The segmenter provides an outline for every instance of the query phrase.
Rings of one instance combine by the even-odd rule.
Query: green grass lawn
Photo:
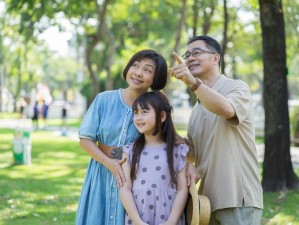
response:
[[[47,225],[54,224],[67,225],[74,224],[75,214],[78,200],[89,160],[89,156],[80,148],[77,140],[72,140],[68,137],[56,136],[54,132],[46,131],[35,131],[31,134],[32,144],[32,165],[14,165],[12,149],[13,130],[0,128],[0,225]],[[286,193],[264,193],[264,200],[263,225],[299,225],[299,191],[290,191]],[[183,130],[178,133],[184,135]],[[299,176],[299,169],[295,171]]]
[[[62,122],[61,118],[48,118],[46,122],[42,122],[44,121],[41,119],[38,121],[42,124],[46,126],[62,126]],[[82,118],[67,118],[66,121],[65,126],[72,127],[79,127],[82,120]],[[17,113],[8,113],[0,112],[0,119],[17,119],[19,118],[19,114]],[[28,118],[26,118],[30,120],[32,119]]]
[[[75,214],[78,200],[83,180],[89,160],[89,158],[79,146],[78,142],[65,137],[56,136],[53,132],[38,131],[32,133],[32,165],[13,165],[12,143],[13,135],[13,131],[8,129],[0,129],[0,225],[27,225],[74,224]]]

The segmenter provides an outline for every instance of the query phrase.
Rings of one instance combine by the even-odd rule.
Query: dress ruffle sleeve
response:
[[[132,154],[133,156],[132,152],[133,144],[135,143],[132,143],[128,144],[124,146],[123,147],[123,152],[125,152],[128,156],[128,161],[129,165],[131,165],[132,159]]]
[[[189,149],[189,147],[185,144],[176,144],[174,150],[174,154],[175,168],[177,173],[181,171],[184,167],[186,163],[186,159]]]
[[[98,130],[100,125],[101,119],[101,109],[102,99],[101,94],[98,94],[90,106],[85,115],[79,129],[79,138],[90,139],[88,140],[96,141],[98,140],[97,133]]]

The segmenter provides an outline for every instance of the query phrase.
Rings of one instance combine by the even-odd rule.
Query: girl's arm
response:
[[[120,197],[123,205],[126,211],[131,219],[135,225],[147,225],[147,223],[143,222],[140,216],[135,203],[132,192],[132,181],[130,177],[130,166],[128,162],[128,160],[127,160],[122,164],[122,168],[125,176],[127,178],[122,187],[120,187]],[[123,153],[123,159],[128,157],[126,153]]]
[[[186,204],[188,195],[188,189],[186,175],[186,171],[187,163],[186,163],[183,169],[178,173],[177,178],[177,193],[173,203],[171,211],[167,221],[159,225],[176,225],[178,221],[182,214]]]
[[[113,175],[116,179],[118,187],[121,187],[125,181],[125,177],[123,172],[121,166],[125,159],[120,160],[112,159],[105,155],[102,150],[100,150],[94,141],[87,139],[81,138],[80,141],[80,146],[94,159],[105,166],[107,168],[108,168]]]

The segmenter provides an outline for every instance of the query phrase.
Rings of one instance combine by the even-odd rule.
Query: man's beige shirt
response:
[[[243,200],[246,207],[247,206],[263,208],[263,204],[262,189],[260,181],[260,175],[255,144],[255,133],[251,95],[250,91],[247,85],[243,81],[229,79],[222,74],[212,88],[214,90],[227,98],[235,109],[237,117],[234,121],[230,121],[208,111],[203,105],[198,102],[194,107],[191,114],[188,127],[188,142],[190,146],[190,150],[195,156],[197,170],[201,178],[200,185],[200,193],[209,197],[212,211],[225,208],[234,207],[242,207]]]

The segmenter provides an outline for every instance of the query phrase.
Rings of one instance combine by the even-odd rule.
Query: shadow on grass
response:
[[[298,207],[299,197],[299,190],[295,191],[282,192],[276,193],[277,192],[268,193],[264,193],[264,209],[263,214],[262,225],[288,225],[286,224],[298,225],[299,223],[299,211]]]

